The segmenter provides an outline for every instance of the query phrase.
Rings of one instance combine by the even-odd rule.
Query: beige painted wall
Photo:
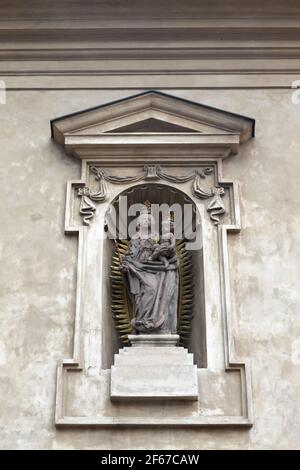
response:
[[[241,185],[242,232],[237,235],[230,235],[229,243],[234,312],[234,333],[236,349],[241,356],[250,358],[252,362],[254,425],[252,429],[159,429],[82,429],[56,430],[54,424],[56,361],[71,355],[73,330],[76,262],[76,237],[65,236],[63,232],[66,181],[79,177],[80,163],[71,159],[50,139],[50,119],[142,91],[125,89],[121,91],[64,90],[48,91],[8,91],[6,105],[0,105],[1,206],[0,351],[0,402],[1,448],[77,449],[172,448],[300,448],[300,413],[298,403],[300,392],[300,318],[298,314],[300,265],[298,242],[300,225],[299,218],[300,143],[299,128],[300,106],[291,102],[292,91],[284,89],[184,90],[168,90],[172,94],[256,118],[256,138],[243,146],[239,155],[224,162],[224,176],[237,178]]]

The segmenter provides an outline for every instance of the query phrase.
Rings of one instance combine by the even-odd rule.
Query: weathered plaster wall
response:
[[[28,91],[8,92],[6,105],[0,105],[1,205],[1,254],[0,305],[1,320],[0,341],[0,380],[1,448],[84,449],[164,448],[300,448],[300,415],[298,404],[300,389],[300,319],[298,314],[300,265],[297,237],[300,229],[298,188],[300,173],[299,105],[292,104],[290,90],[170,90],[169,93],[256,118],[256,138],[242,147],[240,155],[224,162],[224,176],[237,178],[241,185],[242,232],[228,237],[232,280],[235,346],[238,354],[252,360],[254,423],[253,429],[144,429],[54,429],[55,382],[57,361],[71,355],[76,269],[76,237],[64,236],[65,181],[79,177],[79,162],[69,158],[50,139],[50,119],[123,97],[142,90],[104,91]]]

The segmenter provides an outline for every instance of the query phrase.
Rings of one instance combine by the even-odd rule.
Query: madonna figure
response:
[[[151,229],[154,225],[153,217],[148,213],[143,212],[137,219],[137,232],[130,240],[127,254],[123,258],[121,264],[121,270],[126,276],[128,290],[133,303],[133,313],[132,326],[135,334],[176,334],[177,320],[178,285],[178,259],[176,253],[176,241],[171,229],[172,223],[169,219],[162,222],[161,236],[151,234]]]

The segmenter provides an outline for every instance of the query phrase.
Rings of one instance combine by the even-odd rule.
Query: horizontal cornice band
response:
[[[133,2],[126,0],[116,0],[112,2],[105,0],[88,0],[84,2],[80,0],[44,0],[40,2],[33,0],[11,0],[3,3],[1,13],[5,19],[21,19],[35,20],[49,18],[53,20],[70,19],[92,19],[96,17],[107,19],[116,18],[120,19],[129,18],[140,19],[145,17],[158,19],[164,17],[176,19],[185,18],[221,18],[258,17],[262,18],[271,16],[276,17],[293,17],[300,13],[300,6],[297,0],[284,1],[280,0],[254,0],[250,1],[232,0],[216,0],[209,2],[202,0],[170,0],[140,0]]]
[[[39,41],[47,43],[60,42],[69,43],[74,43],[93,41],[108,41],[112,43],[119,41],[132,41],[136,43],[140,41],[147,41],[160,43],[164,41],[181,41],[185,42],[189,41],[214,40],[225,41],[229,40],[240,41],[259,40],[263,41],[270,40],[300,40],[300,19],[290,26],[269,26],[263,25],[249,26],[245,25],[241,27],[229,26],[213,26],[189,27],[188,25],[179,27],[176,25],[173,27],[144,27],[138,26],[127,27],[125,22],[124,27],[98,28],[93,27],[77,28],[70,27],[62,28],[40,28],[33,27],[13,28],[5,28],[0,26],[0,37],[1,43],[18,42],[21,44]]]
[[[300,18],[291,20],[274,20],[239,22],[233,20],[220,22],[211,20],[207,22],[192,21],[170,21],[163,25],[159,23],[154,28],[152,22],[131,22],[128,27],[126,21],[117,24],[112,22],[108,25],[85,22],[80,26],[80,22],[70,22],[66,25],[47,22],[46,25],[26,22],[0,22],[0,62],[11,62],[7,67],[3,63],[0,72],[9,72],[13,70],[17,73],[28,72],[27,68],[21,65],[12,68],[12,63],[33,61],[31,72],[44,71],[35,64],[40,61],[105,61],[150,61],[155,60],[170,61],[209,61],[220,60],[228,63],[233,60],[282,60],[296,60],[300,58]],[[290,70],[298,69],[297,65],[275,67],[267,63],[262,67],[256,67],[252,64],[229,68],[236,71],[241,70],[286,69]],[[114,69],[102,63],[100,69],[108,74]],[[44,69],[57,73],[61,67],[54,68],[50,64]],[[204,65],[205,72],[216,68],[222,70],[228,67],[208,67]],[[192,67],[182,67],[188,72]],[[197,70],[203,68],[201,62]],[[76,66],[70,70],[76,72]],[[86,70],[92,72],[91,66]],[[174,67],[169,70],[174,71]]]
[[[210,19],[162,18],[156,21],[152,19],[116,18],[87,20],[51,19],[16,21],[0,20],[0,76],[39,76],[97,75],[102,76],[111,74],[126,75],[155,75],[159,74],[246,73],[300,73],[300,17],[295,17],[269,18],[218,18]]]
[[[166,48],[76,48],[26,49],[22,48],[18,49],[0,49],[0,61],[16,61],[20,60],[24,61],[59,60],[63,61],[68,60],[125,60],[129,59],[142,60],[162,60],[181,59],[186,60],[209,59],[300,59],[300,44],[296,47],[256,47],[252,48],[248,47],[222,47]]]

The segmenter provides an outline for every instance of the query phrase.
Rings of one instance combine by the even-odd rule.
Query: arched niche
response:
[[[112,218],[110,208],[107,212],[103,229],[107,231],[110,236],[103,238],[105,259],[103,260],[105,272],[109,272],[112,255],[115,248],[112,232],[118,237],[119,229],[118,225],[120,220],[123,226],[127,225],[134,219],[134,215],[129,215],[127,222],[125,219],[126,214],[120,212],[119,207],[120,197],[126,197],[128,208],[134,204],[142,204],[146,201],[159,205],[166,204],[171,208],[176,204],[182,208],[182,222],[181,227],[186,229],[189,239],[190,244],[197,248],[190,251],[193,265],[194,303],[191,333],[188,340],[185,344],[189,351],[193,353],[195,364],[200,368],[207,367],[206,328],[203,252],[203,243],[201,219],[200,214],[194,201],[184,192],[170,185],[154,183],[147,183],[132,186],[119,193],[112,201],[110,205],[114,208],[114,214],[117,216]],[[111,285],[107,285],[107,290],[103,292],[103,302],[107,305],[105,310],[108,314],[104,317],[102,350],[103,364],[103,368],[109,369],[113,363],[114,354],[123,346],[116,331],[111,308]],[[184,224],[184,206],[189,206],[192,216],[191,225]],[[185,239],[185,234],[182,233],[181,239]],[[197,235],[197,244],[193,243]]]

